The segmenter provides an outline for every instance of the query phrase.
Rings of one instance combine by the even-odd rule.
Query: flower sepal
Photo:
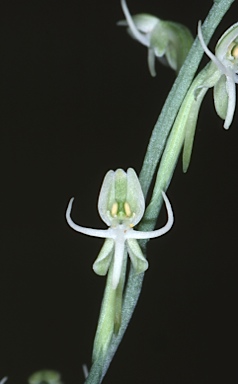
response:
[[[221,119],[224,120],[226,119],[228,108],[229,96],[227,90],[226,84],[227,80],[225,75],[222,75],[214,86],[214,92],[213,90],[214,100],[214,105],[216,112]]]
[[[105,276],[107,274],[113,255],[114,242],[113,239],[106,239],[93,265],[93,269],[95,273],[101,276]]]

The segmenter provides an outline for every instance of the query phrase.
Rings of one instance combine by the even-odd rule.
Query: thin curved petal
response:
[[[204,41],[201,28],[201,21],[199,21],[198,26],[198,37],[202,46],[202,47],[204,51],[210,59],[211,59],[221,72],[227,75],[227,70],[226,68],[216,56],[209,50]]]
[[[168,217],[168,218],[167,222],[165,226],[157,230],[151,231],[145,231],[147,232],[132,230],[125,234],[125,238],[128,239],[146,239],[155,238],[160,236],[164,234],[170,230],[174,222],[174,217],[171,204],[170,204],[169,200],[164,192],[162,191],[163,198],[166,206]]]
[[[147,38],[141,33],[138,30],[135,25],[128,8],[125,0],[121,0],[121,6],[126,19],[129,27],[132,34],[139,42],[148,47],[149,46],[149,42]]]
[[[112,231],[109,230],[111,229],[104,230],[94,229],[80,226],[74,223],[70,216],[72,207],[72,205],[74,198],[71,198],[68,205],[66,212],[66,218],[67,222],[71,228],[78,232],[91,236],[102,238],[114,238]]]

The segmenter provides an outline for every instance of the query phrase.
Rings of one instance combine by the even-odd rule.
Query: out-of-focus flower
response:
[[[184,61],[193,42],[193,37],[188,28],[181,24],[169,21],[164,21],[152,15],[146,14],[139,14],[131,16],[125,0],[121,0],[122,9],[126,19],[118,22],[118,25],[127,26],[130,35],[142,44],[148,48],[148,62],[149,70],[152,76],[156,76],[155,65],[155,58],[158,58],[163,64],[167,64],[178,73]]]

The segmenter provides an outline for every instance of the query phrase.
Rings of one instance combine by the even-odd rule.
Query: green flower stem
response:
[[[94,341],[93,354],[93,362],[97,360],[99,356],[104,358],[111,340],[113,334],[117,334],[120,328],[121,324],[122,300],[122,295],[124,287],[126,271],[127,259],[127,254],[128,253],[124,252],[124,257],[122,271],[120,280],[118,285],[116,289],[112,289],[113,262],[111,264],[108,271],[107,280],[100,313],[97,329]]]
[[[151,183],[159,161],[164,149],[168,135],[178,112],[180,106],[190,86],[201,59],[203,52],[200,42],[196,39],[185,62],[178,75],[155,126],[149,143],[140,175],[140,180],[145,197]],[[118,334],[113,334],[107,350],[104,354],[99,354],[99,356],[92,366],[85,384],[97,384],[101,383],[125,332],[138,300],[143,282],[143,273],[135,275],[132,267],[130,271],[126,286],[123,300],[121,325]],[[235,0],[216,0],[213,5],[203,25],[202,31],[205,42],[208,43],[218,25],[227,11]],[[151,215],[150,211],[147,211],[139,227],[140,230],[153,230],[159,212],[159,208],[157,208],[157,213]],[[165,174],[163,182],[168,185],[172,177],[176,161],[173,161],[169,171]],[[154,207],[161,205],[160,200],[160,195],[155,192],[153,199]],[[142,242],[144,253],[146,241]]]

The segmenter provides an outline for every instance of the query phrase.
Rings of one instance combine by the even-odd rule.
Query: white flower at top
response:
[[[234,114],[236,102],[236,90],[235,86],[238,82],[238,23],[233,25],[222,35],[217,44],[215,50],[215,55],[209,50],[204,41],[201,29],[201,22],[198,23],[198,36],[204,51],[212,61],[220,72],[220,77],[214,86],[214,97],[215,107],[218,114],[224,120],[224,128],[228,129],[232,122]]]
[[[136,273],[144,272],[148,267],[148,263],[137,241],[139,239],[148,239],[158,237],[169,231],[172,226],[174,221],[172,209],[169,201],[164,192],[162,192],[168,215],[168,220],[165,226],[157,230],[144,232],[135,230],[132,228],[141,221],[145,208],[145,203],[143,193],[137,175],[133,169],[129,168],[126,172],[121,169],[114,171],[110,170],[106,175],[103,182],[99,196],[98,207],[99,213],[102,219],[109,227],[107,230],[87,228],[75,224],[71,218],[71,211],[74,198],[71,198],[66,213],[66,218],[69,225],[76,231],[91,236],[106,238],[105,242],[93,266],[94,271],[99,275],[106,275],[112,262],[112,288],[116,289],[119,283],[121,275],[123,262],[128,253]]]
[[[148,48],[148,62],[149,70],[152,76],[156,76],[155,65],[155,58],[157,58],[164,64],[168,64],[173,69],[178,72],[183,63],[192,44],[193,40],[192,34],[190,32],[186,27],[181,24],[169,21],[160,20],[159,18],[149,14],[139,14],[131,16],[125,0],[121,0],[121,6],[126,19],[118,22],[118,25],[127,26],[129,34],[143,45]]]

